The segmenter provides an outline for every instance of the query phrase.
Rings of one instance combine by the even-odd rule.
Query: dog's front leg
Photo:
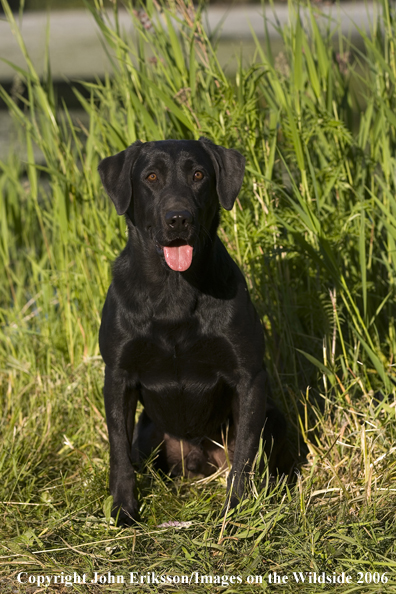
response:
[[[227,497],[222,513],[226,513],[228,509],[232,509],[241,501],[244,491],[246,477],[250,470],[259,447],[259,443],[265,423],[266,415],[266,402],[269,395],[269,384],[266,370],[262,370],[250,381],[242,381],[237,390],[237,395],[233,405],[233,417],[236,429],[235,449],[232,467],[227,482]]]
[[[137,402],[137,390],[127,386],[127,374],[120,369],[114,370],[106,366],[105,375],[104,394],[106,414],[110,446],[110,491],[113,497],[113,506],[112,515],[118,518],[118,523],[130,525],[135,521],[139,519],[137,499],[135,493],[135,474],[132,464],[132,440]]]

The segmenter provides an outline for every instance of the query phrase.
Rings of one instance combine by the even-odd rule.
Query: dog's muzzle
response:
[[[163,253],[166,263],[172,270],[182,272],[187,270],[191,265],[193,254],[193,247],[182,237],[188,234],[193,222],[193,215],[187,210],[170,210],[165,213],[165,223],[169,232],[173,235],[181,235],[165,245],[157,246],[157,252],[159,246]]]

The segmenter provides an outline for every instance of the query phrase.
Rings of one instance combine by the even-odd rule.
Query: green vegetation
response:
[[[179,16],[166,7],[159,22],[153,0],[147,0],[147,16],[129,11],[138,34],[135,41],[125,38],[103,13],[100,0],[91,9],[114,65],[113,77],[89,85],[92,99],[80,101],[90,120],[87,126],[74,122],[64,105],[56,105],[48,62],[46,79],[40,81],[28,57],[14,19],[3,0],[8,18],[26,58],[26,70],[17,72],[27,90],[27,99],[11,97],[1,90],[28,156],[24,161],[14,149],[0,167],[0,371],[1,391],[0,571],[3,591],[28,591],[15,580],[20,570],[39,575],[108,573],[128,576],[128,571],[175,575],[243,576],[244,584],[173,586],[179,592],[254,592],[261,586],[245,583],[248,575],[267,577],[269,571],[291,576],[293,571],[353,575],[353,583],[325,586],[333,592],[396,592],[392,575],[396,567],[395,409],[396,155],[396,21],[389,2],[380,3],[371,36],[363,36],[365,52],[356,51],[332,23],[319,32],[313,7],[308,6],[304,28],[296,13],[293,25],[283,30],[284,53],[273,57],[269,45],[257,43],[256,61],[230,81],[217,63],[216,53],[191,6],[178,1]],[[133,529],[117,529],[109,520],[107,433],[101,392],[103,371],[97,340],[101,309],[111,277],[111,264],[125,242],[125,225],[102,190],[96,170],[99,160],[126,147],[136,139],[197,138],[201,135],[242,152],[247,158],[246,178],[237,204],[230,214],[223,211],[220,236],[244,271],[266,328],[268,365],[274,394],[290,421],[290,444],[300,465],[295,484],[271,481],[253,476],[249,496],[238,512],[223,523],[218,517],[224,497],[224,479],[168,482],[149,467],[139,480],[144,524]],[[171,591],[160,585],[108,586],[53,587],[49,592]],[[318,592],[318,584],[297,585],[290,576],[282,591]],[[157,526],[168,521],[192,522],[181,528]],[[358,570],[366,573],[371,584],[357,584]],[[374,583],[385,571],[388,584]]]

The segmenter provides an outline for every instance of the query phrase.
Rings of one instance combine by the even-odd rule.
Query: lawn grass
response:
[[[267,582],[274,572],[288,578],[281,591],[396,592],[395,384],[396,178],[396,22],[391,2],[377,2],[378,14],[370,36],[362,33],[365,51],[357,50],[333,22],[319,32],[314,15],[320,9],[308,6],[302,23],[291,3],[292,23],[283,29],[284,51],[273,57],[270,45],[257,41],[257,57],[248,69],[240,68],[231,80],[219,65],[214,45],[202,28],[200,14],[178,0],[162,12],[162,20],[156,19],[157,3],[147,0],[146,13],[128,10],[138,34],[135,43],[118,29],[116,9],[110,19],[98,0],[91,9],[114,65],[113,76],[89,85],[91,100],[80,99],[90,124],[76,123],[55,96],[48,59],[45,79],[39,81],[7,3],[1,0],[25,56],[26,68],[18,73],[28,97],[0,95],[7,104],[28,158],[21,158],[15,148],[0,166],[0,372],[2,413],[0,423],[0,572],[1,592],[251,592],[277,589]],[[297,464],[294,482],[271,481],[266,473],[252,476],[249,498],[225,521],[218,517],[225,497],[225,477],[202,481],[170,481],[154,472],[151,465],[138,478],[143,523],[135,528],[117,529],[110,519],[108,484],[109,449],[102,397],[103,369],[97,338],[102,306],[111,277],[111,264],[125,243],[125,225],[103,192],[96,169],[100,159],[121,150],[136,139],[197,138],[202,135],[241,151],[247,158],[246,176],[237,204],[230,213],[223,212],[219,235],[246,275],[251,294],[265,326],[267,346],[266,359],[274,395],[289,420],[289,442]],[[34,584],[18,584],[17,575],[87,575],[110,573],[123,576],[126,584],[51,584],[47,591]],[[152,576],[192,576],[192,584],[128,584],[129,572]],[[331,579],[350,574],[352,583],[296,583],[293,572],[325,573]]]

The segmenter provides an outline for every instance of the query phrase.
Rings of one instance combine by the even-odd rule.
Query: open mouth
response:
[[[165,246],[160,246],[157,242],[156,247],[158,252],[163,254],[167,264],[173,271],[186,271],[191,265],[193,253],[193,247],[184,240],[178,238],[171,242]]]

